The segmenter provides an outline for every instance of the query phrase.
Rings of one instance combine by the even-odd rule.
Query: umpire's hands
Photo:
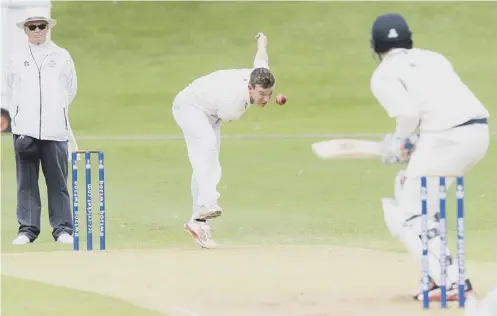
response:
[[[81,161],[82,157],[81,159],[81,154],[79,153],[77,153],[76,158],[77,158],[77,162]],[[73,161],[72,160],[72,152],[69,152],[68,157],[69,162]]]
[[[73,151],[76,151],[80,149],[76,148],[73,148],[69,142],[68,149],[68,161],[71,162],[72,160],[72,155]],[[81,154],[79,153],[78,152],[76,156],[77,158],[77,162],[81,161]]]

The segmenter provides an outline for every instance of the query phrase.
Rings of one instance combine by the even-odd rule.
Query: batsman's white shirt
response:
[[[420,121],[419,128],[421,132],[435,132],[448,130],[471,119],[489,117],[488,111],[475,95],[461,79],[454,69],[451,63],[441,54],[427,50],[417,49],[394,49],[387,54],[375,71],[371,79],[371,91],[392,119],[399,116],[410,117],[418,117]]]

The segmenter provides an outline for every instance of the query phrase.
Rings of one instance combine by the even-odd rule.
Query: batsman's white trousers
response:
[[[412,155],[406,170],[406,177],[403,189],[398,198],[398,208],[403,212],[406,219],[421,214],[420,179],[423,175],[427,177],[428,205],[428,213],[433,215],[439,210],[439,176],[445,176],[447,189],[452,184],[457,176],[463,176],[469,171],[485,156],[489,146],[490,140],[488,125],[484,124],[473,124],[468,126],[456,127],[443,132],[422,134]],[[456,213],[447,211],[447,217]]]
[[[454,180],[456,176],[462,176],[474,167],[485,155],[488,149],[490,140],[488,126],[481,124],[475,124],[456,128],[440,133],[422,134],[416,145],[416,149],[412,155],[406,170],[403,188],[396,191],[397,205],[392,204],[387,199],[383,199],[383,207],[385,214],[385,220],[391,233],[403,243],[407,250],[413,254],[416,258],[421,259],[422,245],[419,235],[421,234],[421,223],[420,218],[415,216],[421,214],[420,180],[421,176],[427,176],[428,206],[428,213],[432,216],[439,211],[439,176],[445,176],[447,189]],[[440,284],[441,269],[440,264],[441,252],[440,236],[435,236],[429,240],[429,275],[436,284]],[[457,259],[453,261],[447,268],[447,275],[449,283],[456,283],[458,279]],[[447,209],[447,217],[456,216],[456,210]],[[428,222],[429,227],[438,225],[431,216]],[[446,247],[445,254],[450,255],[450,250]],[[451,195],[447,195],[448,200]]]
[[[220,142],[220,121],[215,117],[206,114],[193,105],[196,100],[183,91],[178,94],[173,104],[173,115],[176,122],[182,131],[186,142],[188,156],[193,170],[191,184],[191,188],[193,208],[212,203],[216,203],[220,195],[217,191],[217,186],[221,178],[221,168],[219,160]]]

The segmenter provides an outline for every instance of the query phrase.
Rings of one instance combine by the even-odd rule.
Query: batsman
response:
[[[446,177],[448,188],[454,181],[455,177],[465,175],[485,156],[488,149],[490,136],[487,121],[489,113],[482,103],[461,79],[448,59],[438,52],[413,47],[412,33],[405,19],[400,14],[386,14],[377,17],[372,26],[371,45],[379,63],[371,78],[371,90],[373,95],[396,124],[395,131],[385,137],[384,141],[387,152],[383,159],[384,164],[407,164],[406,168],[396,179],[395,199],[385,197],[382,201],[385,222],[391,234],[396,238],[421,262],[422,252],[420,178],[425,175],[428,179],[428,186],[429,270],[430,282],[429,301],[440,301],[440,279],[441,275],[440,256],[440,239],[438,213],[438,183],[440,175]],[[457,263],[446,248],[447,276],[447,301],[458,300],[457,286],[459,274]],[[473,290],[470,280],[465,278],[465,294]],[[422,292],[413,296],[417,300],[422,300]],[[456,212],[448,209],[446,214],[455,216]]]

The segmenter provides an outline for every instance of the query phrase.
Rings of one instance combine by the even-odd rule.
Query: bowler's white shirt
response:
[[[420,119],[419,131],[425,132],[446,130],[472,119],[489,117],[489,113],[480,101],[460,78],[453,68],[452,64],[441,54],[427,50],[417,49],[394,49],[385,56],[373,74],[371,80],[371,89],[374,96],[392,118],[403,117],[416,117]]]
[[[194,97],[192,105],[198,108],[209,115],[215,116],[224,121],[227,121],[239,119],[244,112],[251,106],[248,90],[249,79],[252,69],[231,69],[227,70],[219,70],[197,79],[190,84],[185,90]]]
[[[254,68],[219,70],[198,78],[188,85],[182,92],[188,98],[191,105],[199,109],[209,115],[214,116],[224,121],[238,120],[251,105],[248,89],[250,75],[254,69],[260,67],[270,69],[266,60],[258,60],[257,57],[254,63]]]

